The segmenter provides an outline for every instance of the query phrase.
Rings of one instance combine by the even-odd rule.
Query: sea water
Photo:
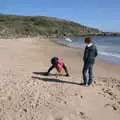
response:
[[[92,36],[92,37],[94,44],[96,44],[98,51],[98,57],[110,62],[114,63],[115,64],[120,64],[120,37],[116,36],[115,37],[113,36]],[[67,41],[64,39],[59,39],[56,41],[60,44],[66,45],[74,48],[80,48],[84,49],[85,47],[84,41],[84,37],[73,37],[71,38],[70,38],[72,42]]]

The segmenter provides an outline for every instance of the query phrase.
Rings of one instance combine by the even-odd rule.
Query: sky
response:
[[[97,28],[103,31],[114,32],[120,32],[120,0],[0,0],[0,13],[5,14],[26,15],[24,16],[45,16],[56,17],[65,19],[77,22],[83,25],[85,25],[91,27]]]

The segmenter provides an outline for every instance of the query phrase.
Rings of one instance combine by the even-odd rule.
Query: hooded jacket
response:
[[[95,45],[95,44],[90,45],[92,46],[86,46],[84,53],[83,59],[84,63],[89,63],[94,64],[95,63],[95,59],[98,54],[97,49]]]

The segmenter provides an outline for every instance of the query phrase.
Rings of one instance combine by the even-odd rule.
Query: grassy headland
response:
[[[88,27],[74,22],[61,19],[49,17],[41,16],[22,16],[10,15],[6,15],[0,14],[0,36],[3,37],[23,37],[28,36],[45,35],[61,35],[66,34],[68,36],[74,36],[91,35],[102,34],[102,32],[97,29]]]

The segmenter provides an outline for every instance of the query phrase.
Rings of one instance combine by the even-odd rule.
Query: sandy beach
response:
[[[0,39],[0,120],[120,120],[120,66],[105,62],[105,61],[97,59],[96,64],[94,70],[95,73],[94,80],[95,81],[93,85],[88,87],[81,86],[78,84],[82,82],[82,69],[83,63],[82,58],[83,52],[79,50],[59,45],[47,39],[37,38],[30,38],[8,39]],[[59,75],[57,79],[55,75],[57,73],[55,69],[50,76],[45,76],[41,73],[48,71],[47,70],[50,65],[50,60],[52,56],[58,56],[63,58],[67,66],[70,73],[70,77],[60,76]]]

